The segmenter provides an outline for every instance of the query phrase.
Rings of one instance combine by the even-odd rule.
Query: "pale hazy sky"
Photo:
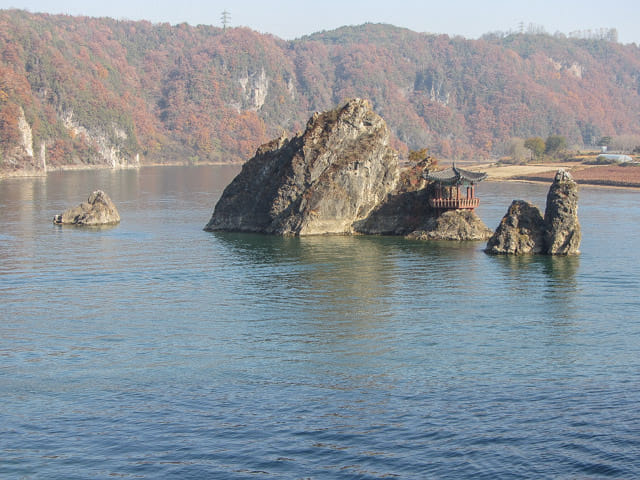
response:
[[[561,32],[567,34],[576,30],[617,28],[620,42],[640,44],[640,0],[483,0],[441,0],[437,1],[379,0],[282,0],[181,0],[101,0],[0,0],[0,9],[18,8],[36,12],[61,13],[134,20],[146,19],[154,23],[167,22],[174,24],[185,22],[192,24],[221,25],[221,12],[226,9],[230,14],[230,26],[246,26],[264,33],[271,33],[286,40],[323,30],[330,30],[343,25],[357,25],[368,22],[393,24],[419,32],[440,33],[476,38],[486,32],[516,30],[520,23],[541,25],[549,33]]]

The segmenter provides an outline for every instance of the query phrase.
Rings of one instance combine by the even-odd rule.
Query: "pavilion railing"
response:
[[[435,198],[430,198],[429,203],[432,208],[439,209],[473,209],[479,206],[479,198],[476,197],[472,198],[445,198],[437,197]]]

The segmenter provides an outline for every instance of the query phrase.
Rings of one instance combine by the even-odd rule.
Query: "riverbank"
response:
[[[564,163],[553,163],[518,165],[480,164],[469,166],[469,170],[486,172],[490,181],[519,181],[542,182],[546,183],[551,182],[558,169],[562,168],[568,171],[579,184],[584,185],[635,188],[640,188],[640,166],[606,165],[588,165],[578,162],[568,162]]]
[[[578,162],[567,162],[563,163],[551,163],[516,165],[502,165],[494,163],[473,164],[463,167],[473,171],[482,171],[487,173],[489,181],[505,181],[550,182],[559,168],[563,168],[568,171],[579,184],[584,185],[631,188],[640,188],[640,166],[602,165],[588,165]],[[108,165],[66,165],[49,168],[45,171],[40,169],[32,170],[0,171],[0,180],[12,178],[46,177],[47,173],[70,171],[99,170],[112,170]],[[242,166],[238,163],[206,162],[194,164],[184,161],[153,163],[146,163],[139,166],[121,167],[113,170],[124,170],[148,167],[167,166],[171,167],[188,166],[208,166],[231,165]]]
[[[219,162],[201,162],[196,164],[186,161],[174,161],[176,162],[146,163],[134,166],[128,166],[113,168],[106,165],[64,165],[47,168],[46,170],[40,169],[29,169],[9,171],[4,171],[0,170],[0,180],[14,178],[28,178],[45,177],[50,173],[54,173],[70,171],[108,170],[118,171],[125,170],[133,170],[148,167],[162,167],[207,166],[236,165],[240,167],[241,163]]]

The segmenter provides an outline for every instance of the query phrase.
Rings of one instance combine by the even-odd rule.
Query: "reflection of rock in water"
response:
[[[271,292],[275,285],[283,297],[314,316],[320,315],[327,320],[337,320],[348,317],[352,320],[374,318],[384,314],[385,309],[383,304],[388,293],[385,288],[392,283],[392,278],[397,274],[396,267],[391,263],[385,262],[387,246],[383,238],[339,236],[284,237],[252,234],[216,232],[215,236],[228,250],[232,257],[226,261],[245,264],[247,269],[247,281],[257,288],[264,282],[269,282]]]
[[[509,277],[508,286],[514,296],[539,297],[540,313],[542,317],[546,316],[545,310],[549,310],[548,315],[554,318],[574,318],[574,313],[577,309],[574,304],[578,290],[577,273],[580,263],[579,256],[516,255],[515,255],[505,255],[497,258],[498,264],[505,266],[504,273]]]
[[[576,274],[579,267],[580,261],[579,257],[575,256],[553,256],[546,259],[544,264],[545,268],[545,272],[549,278],[561,283],[568,287],[572,286],[576,287]]]
[[[576,298],[578,294],[578,285],[576,276],[580,263],[580,257],[575,256],[548,256],[543,258],[543,269],[547,283],[545,287],[545,297],[550,306],[553,310],[553,317],[555,321],[580,320],[575,316],[578,309],[575,304]]]
[[[568,287],[576,284],[575,276],[579,267],[580,258],[576,256],[541,256],[519,255],[500,257],[501,264],[509,266],[512,273],[521,275],[531,268],[536,268],[545,274],[545,278],[552,282],[567,283]]]
[[[310,371],[319,367],[318,359],[322,359],[321,367],[325,372],[328,364],[333,366],[332,381],[337,384],[343,381],[342,372],[349,372],[348,387],[353,388],[360,380],[374,385],[385,375],[378,367],[379,361],[384,355],[385,341],[377,342],[371,339],[388,331],[388,324],[393,318],[392,306],[395,302],[389,293],[399,272],[392,262],[388,262],[390,245],[382,238],[338,236],[285,237],[250,234],[216,232],[213,237],[221,243],[223,262],[235,264],[234,272],[242,272],[242,278],[232,279],[242,292],[232,292],[233,297],[241,296],[249,303],[243,310],[251,312],[252,320],[248,330],[253,331],[265,322],[269,330],[277,332],[278,356],[287,357],[287,348],[296,349],[296,356],[307,359],[300,368]],[[365,372],[361,378],[354,378],[355,372]]]

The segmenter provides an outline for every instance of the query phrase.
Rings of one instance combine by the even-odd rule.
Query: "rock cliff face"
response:
[[[434,211],[429,207],[428,202],[429,188],[425,188],[417,190],[394,192],[375,208],[367,218],[354,223],[354,229],[357,233],[381,235],[406,235],[421,227],[427,219],[435,215]]]
[[[83,202],[78,206],[69,209],[59,215],[56,215],[53,220],[55,224],[68,224],[84,226],[95,226],[116,224],[120,222],[120,216],[114,204],[105,192],[98,190],[91,193],[87,202]]]
[[[100,163],[107,165],[114,169],[138,168],[140,165],[139,154],[130,157],[122,153],[120,144],[126,143],[129,139],[126,130],[114,122],[103,129],[95,128],[88,128],[79,123],[76,119],[73,110],[67,110],[62,114],[61,119],[65,127],[72,133],[74,137],[81,136],[92,142],[95,147]]]
[[[352,99],[331,111],[313,114],[304,133],[291,139],[282,137],[260,147],[253,158],[244,165],[241,172],[224,191],[205,230],[211,231],[220,230],[260,232],[287,235],[346,234],[355,232],[354,223],[364,220],[395,188],[399,177],[397,154],[388,144],[389,131],[384,121],[373,111],[370,102],[360,99]]]
[[[31,127],[27,121],[23,110],[20,106],[20,115],[18,118],[18,129],[21,135],[21,145],[25,152],[28,157],[34,157],[33,142],[33,135]]]
[[[568,255],[579,254],[579,249],[581,238],[581,230],[577,215],[578,205],[578,188],[576,183],[567,172],[561,169],[556,175],[548,193],[544,219],[538,207],[521,200],[515,200],[502,220],[498,228],[487,244],[486,252],[494,254],[533,254]]]

